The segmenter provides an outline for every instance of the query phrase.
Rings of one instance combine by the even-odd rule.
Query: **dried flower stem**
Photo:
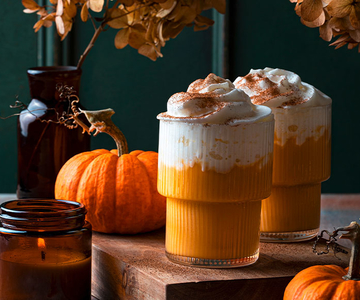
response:
[[[344,276],[343,277],[344,280],[351,280],[360,281],[360,226],[359,224],[355,222],[351,222],[348,226],[342,228],[338,228],[334,231],[336,232],[341,231],[348,231],[348,233],[344,234],[341,235],[340,238],[347,239],[351,240],[352,244],[351,254],[348,273]]]
[[[93,47],[101,32],[105,31],[105,26],[106,26],[108,22],[117,18],[120,18],[136,11],[142,8],[144,6],[139,6],[139,7],[122,15],[115,18],[111,18],[110,16],[106,16],[98,28],[95,27],[96,29],[93,36],[84,52],[80,57],[77,65],[77,69],[81,68],[83,64],[85,59]],[[115,7],[121,3],[121,0],[117,0],[113,7]],[[93,22],[94,26],[96,25]]]
[[[82,66],[85,58],[86,58],[90,51],[93,47],[95,42],[98,38],[101,32],[104,31],[104,28],[106,24],[104,21],[96,30],[92,38],[84,52],[80,57],[77,65],[77,69],[80,69]]]

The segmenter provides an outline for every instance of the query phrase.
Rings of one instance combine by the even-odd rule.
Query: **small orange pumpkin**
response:
[[[67,161],[58,174],[55,185],[55,198],[82,202],[86,207],[88,221],[92,224],[93,230],[105,233],[133,234],[155,230],[165,225],[166,205],[166,199],[157,192],[157,181],[158,153],[150,151],[146,152],[139,150],[119,155],[117,150],[98,149],[93,151],[81,153]],[[104,132],[104,123],[96,122],[87,116],[91,124],[101,125],[99,131]],[[122,137],[122,151],[127,152],[126,140]],[[120,133],[113,134],[109,131],[119,145],[119,139],[115,137]],[[112,124],[107,119],[107,130]]]
[[[286,288],[284,296],[284,300],[308,300],[312,299],[317,300],[330,300],[334,299],[345,300],[360,300],[360,281],[350,280],[344,280],[342,277],[347,274],[347,270],[335,265],[316,265],[303,270],[296,275],[291,281]]]
[[[352,222],[349,226],[337,229],[332,233],[336,233],[339,231],[347,231],[349,232],[339,237],[352,240],[353,244],[349,266],[349,268],[344,269],[339,266],[333,265],[318,265],[310,267],[301,271],[293,278],[285,289],[284,300],[360,300],[360,275],[359,271],[360,267],[360,254],[359,250],[360,242],[360,227],[356,222]]]

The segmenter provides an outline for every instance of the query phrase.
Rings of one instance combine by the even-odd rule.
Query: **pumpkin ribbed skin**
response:
[[[316,265],[303,270],[296,275],[287,286],[284,295],[284,300],[356,300],[360,300],[360,281],[342,279],[342,276],[347,275],[347,270],[335,265]]]
[[[133,234],[155,230],[165,225],[166,205],[166,199],[157,192],[157,181],[158,153],[150,151],[145,152],[138,150],[134,151],[129,154],[124,154],[118,157],[116,150],[99,149],[78,154],[69,160],[61,169],[57,177],[55,185],[55,198],[76,201],[84,204],[87,209],[87,220],[92,224],[93,230],[106,233]]]

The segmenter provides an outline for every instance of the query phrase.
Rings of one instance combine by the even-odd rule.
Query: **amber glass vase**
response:
[[[18,119],[18,175],[17,198],[54,198],[54,186],[57,175],[60,169],[67,160],[76,154],[86,151],[90,149],[90,136],[86,134],[82,134],[82,128],[69,129],[63,125],[56,123],[63,112],[70,109],[68,100],[59,98],[59,93],[56,88],[59,85],[64,85],[73,86],[77,96],[80,86],[81,70],[74,67],[63,66],[59,67],[40,67],[32,68],[27,71],[30,89],[31,101],[26,110],[22,111]]]

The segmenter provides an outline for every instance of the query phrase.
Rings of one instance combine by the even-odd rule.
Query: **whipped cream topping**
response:
[[[266,68],[264,69],[252,69],[246,76],[237,78],[234,82],[235,87],[244,91],[249,95],[253,104],[264,105],[273,108],[311,107],[322,106],[327,105],[331,103],[331,99],[326,95],[311,85],[306,83],[302,82],[300,77],[295,73],[281,69]]]
[[[234,84],[229,80],[217,76],[211,73],[204,79],[199,79],[190,84],[186,92],[177,93],[170,97],[167,103],[167,112],[158,115],[158,119],[177,121],[185,121],[195,123],[222,124],[227,124],[231,125],[246,122],[255,122],[260,121],[271,114],[271,110],[266,107],[253,105],[248,95],[240,89],[235,88]]]

